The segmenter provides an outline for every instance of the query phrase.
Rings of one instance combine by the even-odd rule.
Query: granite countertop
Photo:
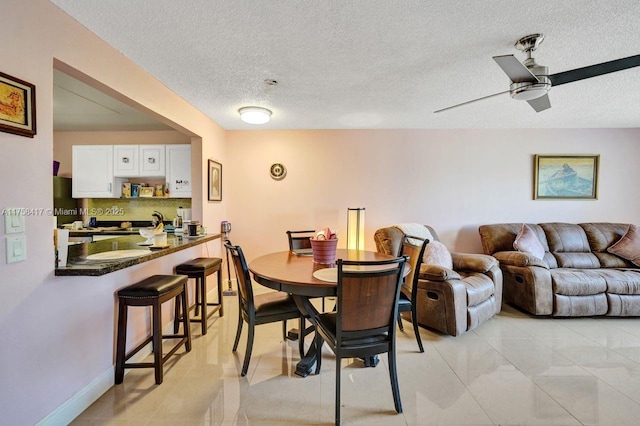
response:
[[[80,237],[98,235],[139,235],[139,229],[98,229],[89,229],[69,230],[69,237]]]
[[[146,239],[136,233],[136,235],[124,235],[106,240],[89,243],[70,245],[68,251],[67,267],[55,268],[55,276],[98,276],[139,264],[191,247],[220,238],[222,234],[211,234],[195,237],[177,236],[170,233],[167,237],[167,243],[169,247],[157,250],[152,250],[147,246],[138,245]],[[116,250],[148,250],[149,253],[141,256],[110,260],[89,260],[85,258],[90,255],[108,252]]]

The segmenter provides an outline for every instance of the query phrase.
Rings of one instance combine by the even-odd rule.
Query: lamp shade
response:
[[[348,208],[347,229],[347,248],[350,250],[364,250],[364,241],[365,219],[365,208]]]
[[[271,116],[272,112],[268,109],[260,107],[243,107],[238,110],[241,120],[249,124],[264,124],[270,121]]]

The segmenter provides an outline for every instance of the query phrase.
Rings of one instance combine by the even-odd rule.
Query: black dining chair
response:
[[[315,343],[317,349],[316,374],[320,373],[322,357],[322,346],[325,341],[336,356],[335,424],[340,424],[341,361],[344,358],[364,358],[384,353],[388,354],[389,373],[395,408],[398,413],[402,412],[396,365],[396,331],[395,324],[398,313],[398,301],[404,268],[408,258],[402,257],[380,261],[355,261],[337,260],[337,311],[326,313],[312,312],[311,319],[316,328]]]
[[[411,270],[405,278],[403,285],[402,285],[398,303],[398,315],[397,320],[400,330],[404,331],[401,312],[410,312],[414,332],[420,352],[424,352],[418,324],[417,311],[418,281],[420,272],[420,268],[423,262],[424,252],[429,240],[418,237],[405,235],[402,242],[398,256],[407,255],[410,259],[410,264]],[[413,244],[415,240],[422,241],[420,245]]]
[[[248,370],[253,346],[255,326],[268,323],[282,321],[283,338],[286,339],[287,319],[300,319],[299,328],[304,331],[304,319],[291,295],[284,292],[275,291],[254,295],[250,273],[241,247],[232,245],[228,239],[224,245],[232,257],[238,284],[239,313],[237,333],[233,347],[233,352],[237,350],[244,322],[248,323],[249,328],[247,342],[241,376],[245,376]],[[304,352],[303,339],[299,339],[299,347],[301,358]]]
[[[300,231],[291,231],[287,230],[286,233],[288,237],[289,249],[293,252],[297,254],[308,255],[312,255],[310,238],[316,235],[314,230]]]
[[[311,246],[310,238],[315,236],[315,230],[297,231],[292,231],[288,230],[286,233],[288,237],[289,249],[291,252],[297,255],[310,256],[313,254]],[[322,297],[322,311],[325,311],[325,297]]]

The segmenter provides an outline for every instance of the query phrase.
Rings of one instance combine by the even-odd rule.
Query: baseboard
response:
[[[111,367],[44,418],[35,424],[38,426],[51,426],[68,425],[115,384],[115,365]],[[152,344],[149,343],[126,362],[142,362],[146,357],[152,353]],[[163,328],[163,334],[173,334],[173,322],[171,322]],[[125,369],[125,378],[130,370]]]

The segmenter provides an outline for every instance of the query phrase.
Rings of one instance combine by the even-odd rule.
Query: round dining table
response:
[[[310,297],[337,296],[337,284],[333,276],[338,276],[331,270],[323,270],[336,267],[335,264],[319,264],[314,262],[312,256],[297,255],[289,251],[282,251],[261,256],[251,261],[248,266],[253,275],[256,282],[269,288],[291,294],[303,315],[310,317]],[[355,261],[372,261],[392,259],[394,256],[376,252],[358,250],[336,249],[336,259]],[[313,343],[297,365],[295,374],[306,378],[316,361],[317,349]],[[303,338],[309,331],[300,330],[299,338]]]

